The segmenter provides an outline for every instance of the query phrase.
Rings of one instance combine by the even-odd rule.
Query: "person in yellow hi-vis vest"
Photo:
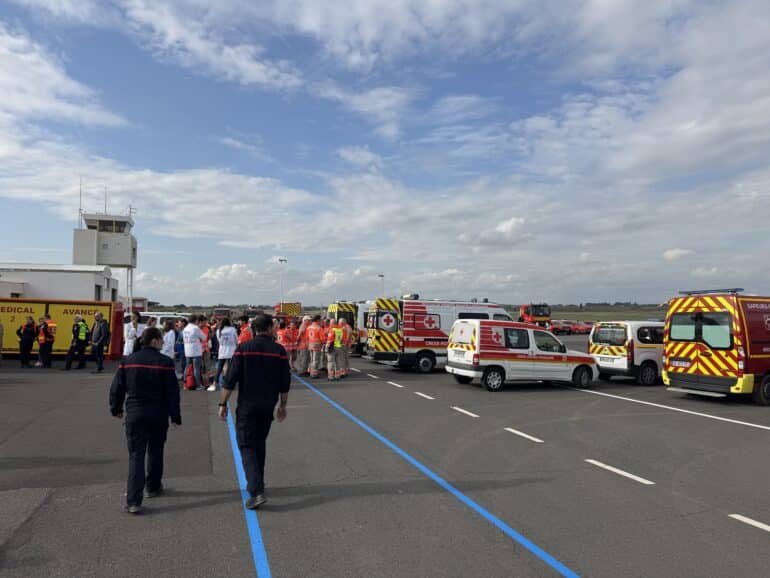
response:
[[[350,367],[349,362],[350,352],[353,340],[353,331],[346,318],[340,317],[339,321],[343,334],[343,346],[341,352],[341,356],[339,361],[338,370],[340,377],[346,377],[349,373]]]
[[[329,380],[334,381],[340,379],[342,374],[340,370],[342,359],[344,344],[344,332],[339,321],[336,322],[332,321],[328,327],[326,343],[326,350],[328,358],[328,363],[327,368]]]

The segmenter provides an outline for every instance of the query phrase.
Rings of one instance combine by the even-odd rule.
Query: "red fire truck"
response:
[[[741,288],[709,291],[687,291],[669,301],[664,332],[664,352],[662,377],[669,390],[712,397],[725,397],[729,394],[751,394],[758,405],[770,405],[770,297],[744,295]]]
[[[302,314],[302,305],[298,302],[281,302],[275,305],[275,317],[280,321],[284,321],[288,323],[293,320],[297,320]]]
[[[519,311],[519,321],[538,325],[546,327],[550,324],[551,318],[551,309],[549,305],[545,303],[538,304],[525,304],[520,306]]]

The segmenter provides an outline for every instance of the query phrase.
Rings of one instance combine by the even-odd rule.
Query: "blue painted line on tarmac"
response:
[[[271,578],[271,573],[256,511],[250,510],[245,507],[245,501],[250,497],[247,490],[247,484],[238,447],[234,423],[230,411],[228,411],[227,420],[230,440],[234,462],[242,497],[242,505],[249,534],[257,578]]]
[[[332,399],[303,379],[295,375],[300,382],[372,436],[385,445],[459,500],[491,523],[508,536],[563,576],[573,578],[578,578],[578,574],[514,529],[442,478],[419,461]]]

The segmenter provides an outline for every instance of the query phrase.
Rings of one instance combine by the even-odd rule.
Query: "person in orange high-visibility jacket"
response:
[[[335,381],[341,377],[340,365],[342,358],[344,332],[339,321],[335,322],[331,321],[327,329],[326,345],[326,349],[328,360],[327,371],[328,369],[328,380]]]
[[[340,327],[343,332],[343,345],[341,353],[340,365],[338,368],[341,377],[346,377],[349,373],[350,368],[349,361],[353,340],[353,331],[345,318],[341,316],[340,320]]]
[[[51,319],[49,315],[45,315],[40,321],[38,328],[39,361],[36,365],[41,367],[50,368],[52,364],[52,351],[56,333],[56,324]]]
[[[275,341],[284,348],[288,353],[289,341],[289,337],[287,333],[287,329],[285,321],[280,321],[277,329],[275,332]]]
[[[290,363],[290,367],[292,367],[296,358],[296,345],[298,337],[298,332],[296,320],[292,319],[286,329],[286,337],[288,344],[286,348]]]
[[[249,326],[249,320],[248,316],[244,315],[239,318],[240,323],[241,321],[240,332],[238,336],[237,344],[239,345],[246,342],[252,340],[253,336],[252,332]]]
[[[296,348],[296,356],[294,366],[295,372],[299,375],[304,375],[308,373],[309,363],[309,354],[307,332],[311,319],[309,316],[305,316],[302,321],[300,326],[297,332],[297,336],[295,340]]]
[[[310,357],[310,363],[309,372],[311,378],[318,378],[322,361],[323,329],[320,323],[320,316],[316,316],[308,327],[306,332]]]

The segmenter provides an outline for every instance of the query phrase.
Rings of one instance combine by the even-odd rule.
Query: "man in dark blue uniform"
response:
[[[227,402],[237,384],[239,390],[236,417],[236,436],[247,481],[247,487],[250,497],[246,502],[246,508],[255,509],[266,502],[264,491],[264,474],[266,454],[266,442],[274,416],[281,422],[286,418],[286,407],[291,378],[287,351],[273,340],[273,321],[271,315],[259,314],[254,319],[252,326],[254,337],[238,346],[231,361],[223,387],[219,409],[219,418],[226,421],[228,410]]]
[[[149,499],[162,494],[163,452],[170,420],[176,427],[181,425],[180,396],[173,360],[160,353],[163,343],[162,334],[158,328],[147,328],[141,336],[141,350],[122,360],[114,377],[110,393],[110,409],[113,416],[121,419],[126,412],[125,426],[129,455],[129,468],[125,510],[135,515],[140,512],[145,488]],[[147,462],[147,469],[145,475],[145,457]]]

